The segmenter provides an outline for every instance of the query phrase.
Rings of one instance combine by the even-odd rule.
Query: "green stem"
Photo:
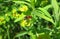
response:
[[[21,39],[20,36],[19,39]]]
[[[9,30],[9,26],[7,30],[8,39],[10,39]]]
[[[4,39],[6,39],[7,35],[5,32]]]
[[[35,7],[35,0],[31,0],[31,3],[32,7]]]
[[[37,39],[37,36],[36,35],[32,33],[32,31],[29,32],[30,38],[31,39]]]
[[[0,39],[2,39],[2,35],[0,35]]]

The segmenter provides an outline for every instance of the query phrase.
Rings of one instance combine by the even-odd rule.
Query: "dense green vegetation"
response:
[[[60,39],[60,1],[58,0],[0,0],[0,39]]]

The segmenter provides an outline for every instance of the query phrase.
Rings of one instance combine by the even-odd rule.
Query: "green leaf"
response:
[[[2,35],[0,35],[0,39],[2,39]]]
[[[42,12],[44,12],[42,13],[50,18],[52,18],[48,11],[43,8],[39,8],[41,7],[37,8]]]
[[[47,10],[53,7],[51,6],[53,5],[48,5],[43,8],[46,10]]]
[[[34,10],[32,13],[37,16],[46,20],[49,21],[54,24],[53,20],[54,19],[50,18],[44,14],[42,14],[44,13],[38,10]]]
[[[51,39],[50,35],[43,33],[45,34],[41,34],[41,32],[37,38],[40,39]]]
[[[35,6],[35,0],[29,0],[31,1],[31,4],[34,8]]]
[[[32,31],[29,32],[30,38],[31,39],[37,39],[37,36],[36,35],[32,33]]]
[[[29,32],[22,32],[18,33],[15,37],[19,37],[24,35],[28,33]]]
[[[31,2],[30,0],[26,0],[26,1]]]
[[[12,1],[18,4],[25,4],[29,6],[30,7],[32,7],[31,4],[28,3],[24,1]]]
[[[58,26],[60,26],[60,8],[59,11],[59,21],[57,22],[59,22]]]
[[[42,7],[46,10],[50,9],[51,7],[52,9],[52,5],[50,4],[48,5],[44,7]],[[60,5],[60,3],[57,4]]]
[[[9,22],[10,18],[8,17],[7,16],[5,20],[8,22]]]
[[[59,7],[57,1],[58,0],[51,0],[52,6],[54,9],[54,17],[57,22],[59,19],[59,13],[58,15]]]

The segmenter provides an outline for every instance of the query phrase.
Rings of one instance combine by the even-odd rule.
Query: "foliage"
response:
[[[1,0],[0,1],[0,39],[60,39],[60,1],[58,0],[3,0],[5,1]]]

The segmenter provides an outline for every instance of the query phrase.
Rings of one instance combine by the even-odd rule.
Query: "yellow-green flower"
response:
[[[0,19],[1,22],[5,20],[4,19],[2,16]]]
[[[12,13],[16,13],[16,9],[14,9],[13,8]]]
[[[5,24],[5,22],[6,22],[4,17],[0,17],[0,25]]]
[[[17,14],[16,16],[18,19],[21,15],[22,14]]]
[[[30,26],[31,24],[31,22],[27,20],[22,20],[20,24],[22,27]]]
[[[28,9],[29,8],[25,5],[21,6],[23,7],[19,7],[19,10],[23,12],[26,12]]]
[[[19,24],[23,27],[25,27],[27,24],[27,20],[21,20],[23,21]]]
[[[20,16],[21,15],[17,13],[13,13],[13,17],[15,18],[19,18]]]

